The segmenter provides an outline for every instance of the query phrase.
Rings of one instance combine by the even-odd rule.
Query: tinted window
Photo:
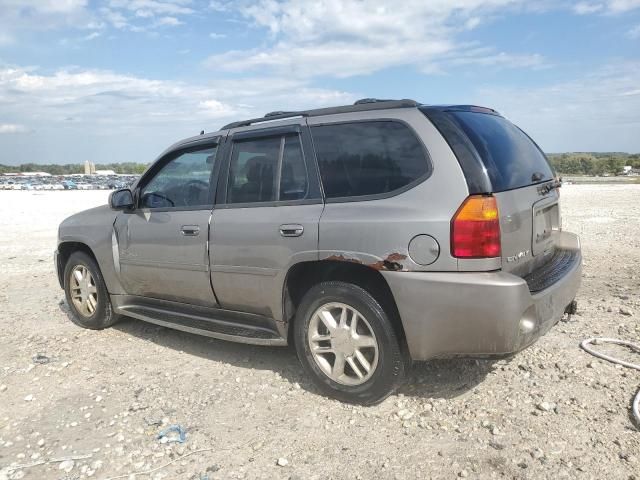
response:
[[[184,153],[173,159],[161,168],[141,190],[141,208],[159,208],[208,206],[212,205],[210,186],[211,173],[215,160],[217,147],[210,147],[205,149]]]
[[[308,189],[308,182],[306,166],[304,160],[300,139],[298,136],[286,136],[283,153],[279,200],[286,201],[302,199],[306,197]]]
[[[453,111],[448,113],[451,117],[461,128],[472,143],[480,156],[489,176],[494,191],[502,191],[526,186],[553,178],[553,172],[544,155],[531,139],[517,127],[504,118],[496,115],[474,112]]]
[[[228,181],[227,202],[232,203],[267,202],[276,200],[276,174],[281,143],[281,137],[270,137],[236,142],[233,148]]]
[[[422,177],[428,173],[429,166],[422,146],[412,131],[402,123],[389,121],[375,121],[326,125],[311,128],[326,198],[349,197],[388,193],[401,188]]]

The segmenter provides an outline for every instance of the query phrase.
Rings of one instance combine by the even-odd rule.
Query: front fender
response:
[[[78,213],[66,219],[60,224],[58,236],[58,257],[73,245],[81,244],[91,251],[100,268],[109,294],[126,294],[119,280],[118,267],[114,260],[114,221],[121,212],[115,211],[105,205]],[[64,270],[64,265],[60,266]]]

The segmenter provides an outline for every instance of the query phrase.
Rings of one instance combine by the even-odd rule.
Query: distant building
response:
[[[95,170],[94,173],[96,175],[108,176],[112,176],[116,175],[115,171],[113,170]]]
[[[96,170],[95,165],[94,163],[87,160],[84,164],[84,174],[87,175],[91,175],[96,174]]]
[[[640,169],[636,168],[634,168],[631,166],[624,166],[619,174],[619,175],[632,176],[636,176],[640,175]]]

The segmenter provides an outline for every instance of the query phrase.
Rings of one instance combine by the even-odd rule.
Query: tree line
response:
[[[576,175],[615,175],[621,172],[624,166],[630,166],[635,169],[640,168],[640,154],[614,153],[600,153],[589,152],[585,153],[572,153],[550,154],[547,155],[557,174]]]
[[[614,175],[621,172],[624,166],[630,166],[636,169],[640,169],[640,154],[584,152],[586,153],[555,153],[547,155],[557,174],[574,175],[603,175],[607,174]],[[84,173],[84,164],[44,164],[29,163],[13,166],[0,164],[0,173],[23,172],[46,172],[52,175],[80,174]],[[96,170],[111,170],[121,174],[140,174],[147,168],[147,164],[131,162],[123,163],[96,164]]]
[[[28,163],[17,165],[6,165],[0,164],[0,174],[4,173],[23,172],[45,172],[54,175],[84,174],[84,164],[44,164]],[[141,174],[147,168],[146,164],[131,162],[123,163],[97,164],[95,166],[96,170],[112,170],[116,173],[123,174]]]

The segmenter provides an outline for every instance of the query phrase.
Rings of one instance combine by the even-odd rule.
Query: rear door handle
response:
[[[187,236],[195,236],[199,235],[200,231],[200,230],[199,226],[195,225],[185,225],[181,227],[181,231],[182,235]]]
[[[286,237],[300,237],[303,233],[304,229],[302,225],[294,224],[285,224],[280,226],[280,232],[281,236]]]

